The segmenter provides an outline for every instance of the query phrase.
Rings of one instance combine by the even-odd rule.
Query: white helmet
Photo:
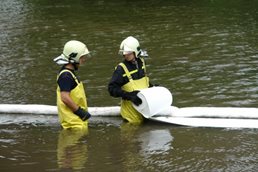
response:
[[[124,55],[130,52],[134,52],[136,57],[137,57],[141,54],[141,50],[140,45],[137,39],[131,36],[128,37],[122,41],[121,45],[120,43],[120,48],[119,53]]]
[[[79,41],[73,40],[71,40],[66,43],[64,47],[63,52],[61,55],[54,59],[55,62],[60,65],[64,64],[73,63],[79,63],[79,58],[83,56],[89,54],[89,52],[85,44]]]

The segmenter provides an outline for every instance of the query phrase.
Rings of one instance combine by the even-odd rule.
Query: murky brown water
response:
[[[185,1],[166,0],[160,1],[148,0],[140,1],[112,0],[106,1],[100,0],[90,1],[78,0],[74,1],[26,0],[2,0],[0,4],[0,103],[25,104],[30,104],[34,103],[55,105],[56,73],[59,67],[52,62],[53,58],[60,54],[64,43],[71,39],[77,39],[86,43],[94,56],[80,69],[79,74],[85,85],[89,100],[89,106],[118,106],[119,100],[108,96],[107,85],[114,67],[121,59],[117,54],[120,43],[125,37],[132,35],[138,38],[143,48],[149,51],[150,58],[146,59],[149,74],[153,82],[164,86],[170,89],[174,97],[173,105],[180,107],[199,106],[210,106],[257,107],[258,101],[258,57],[257,53],[258,31],[258,0],[247,1],[241,0]],[[15,115],[0,114],[0,171],[65,171],[140,171],[256,171],[258,166],[257,159],[257,130],[238,130],[178,127],[159,123],[149,122],[139,127],[126,126],[120,118],[92,118],[88,134],[63,132],[60,128],[56,116],[23,115],[19,114]]]

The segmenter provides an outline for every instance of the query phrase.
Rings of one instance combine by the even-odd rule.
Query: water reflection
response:
[[[162,171],[166,169],[170,168],[171,162],[167,160],[167,157],[170,153],[173,148],[172,145],[173,137],[168,129],[152,129],[154,130],[147,129],[143,126],[137,126],[126,123],[121,124],[121,140],[123,147],[123,164],[124,168],[128,171],[138,171],[139,167],[143,167],[139,170],[150,170],[154,167]],[[159,160],[155,161],[152,160],[159,156]],[[162,162],[161,164],[160,159]]]
[[[0,114],[1,116],[0,121],[0,125],[23,125],[27,124],[35,126],[41,125],[52,126],[59,126],[59,122],[57,116],[49,115],[30,114]]]
[[[174,148],[171,146],[171,142],[173,141],[173,138],[170,133],[169,130],[165,129],[161,130],[150,130],[140,134],[139,138],[138,139],[141,143],[141,154],[147,157],[154,154],[166,154],[170,153],[168,151]]]
[[[88,128],[87,130],[73,129],[68,129],[70,130],[61,130],[59,134],[58,140],[57,151],[57,157],[58,161],[57,162],[60,169],[67,171],[72,170],[76,170],[85,168],[85,164],[88,158],[88,145],[80,140],[89,133],[88,132]]]
[[[140,128],[140,126],[127,123],[123,123],[121,126],[121,143],[123,146],[124,151],[122,153],[124,154],[121,156],[123,159],[122,163],[124,169],[127,169],[127,171],[136,171],[135,167],[142,163],[143,161],[139,153],[139,150],[140,148],[138,144],[134,144],[136,143],[135,139],[137,138],[137,133],[139,132]]]

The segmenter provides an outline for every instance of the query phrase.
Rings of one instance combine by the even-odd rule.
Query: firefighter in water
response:
[[[75,128],[88,129],[88,119],[92,116],[88,111],[86,94],[84,90],[83,83],[79,79],[75,72],[79,69],[80,65],[81,65],[85,62],[86,58],[89,54],[89,52],[85,44],[79,41],[72,40],[67,42],[64,46],[63,53],[53,60],[59,65],[62,65],[57,77],[57,91],[56,89],[57,97],[57,103],[59,120],[61,124],[61,126],[65,129],[71,128]]]
[[[119,53],[123,55],[124,59],[122,62],[117,65],[110,81],[108,85],[108,90],[111,96],[116,97],[122,97],[121,108],[121,114],[124,119],[130,123],[135,124],[139,124],[144,121],[144,117],[137,111],[133,107],[132,103],[139,106],[143,102],[137,95],[138,91],[142,89],[150,87],[149,79],[146,73],[146,67],[144,58],[148,54],[142,50],[139,43],[137,39],[131,36],[130,36],[125,39],[121,42]]]

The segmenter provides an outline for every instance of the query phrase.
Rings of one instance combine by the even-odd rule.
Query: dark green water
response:
[[[111,0],[107,1],[99,0],[52,1],[48,0],[1,0],[0,7],[0,104],[8,103],[15,104],[44,104],[55,105],[56,73],[59,68],[52,60],[61,53],[64,43],[72,39],[80,40],[86,43],[93,56],[79,71],[80,78],[84,82],[89,101],[89,106],[118,106],[119,100],[109,96],[107,90],[107,84],[114,68],[122,59],[117,54],[120,43],[124,38],[130,35],[135,36],[140,42],[143,49],[147,50],[150,56],[146,61],[148,66],[148,72],[152,82],[167,87],[173,94],[173,105],[179,107],[203,106],[220,107],[257,107],[258,101],[258,57],[257,53],[258,45],[258,0],[226,0],[192,0],[147,0],[141,1]],[[139,127],[126,126],[120,118],[109,119],[101,118],[95,118],[90,121],[89,134],[81,136],[80,133],[65,133],[60,129],[56,116],[20,115],[0,114],[0,171],[59,171],[101,171],[256,171],[258,166],[257,145],[258,141],[257,130],[238,130],[180,127],[151,122]]]

